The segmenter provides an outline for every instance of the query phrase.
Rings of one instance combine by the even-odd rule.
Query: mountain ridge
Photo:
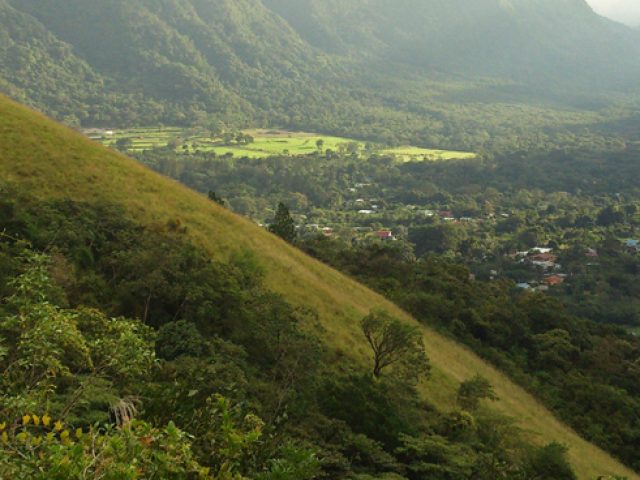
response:
[[[95,1],[63,0],[54,4],[41,0],[1,0],[0,19],[4,37],[0,51],[0,81],[3,91],[70,124],[122,126],[159,123],[198,124],[214,120],[248,126],[283,126],[306,128],[313,122],[329,128],[327,117],[346,117],[363,108],[361,98],[367,98],[365,116],[406,114],[396,98],[391,101],[375,87],[378,77],[393,83],[398,97],[414,98],[419,108],[429,109],[430,101],[413,97],[413,81],[419,80],[427,92],[447,88],[448,82],[463,80],[480,90],[487,80],[507,88],[522,87],[514,97],[521,102],[539,102],[550,96],[590,96],[613,92],[635,92],[640,73],[640,33],[595,14],[583,0],[546,1],[495,0],[469,1],[366,0],[329,1],[307,0],[175,0]],[[347,128],[354,120],[345,118],[340,127]]]

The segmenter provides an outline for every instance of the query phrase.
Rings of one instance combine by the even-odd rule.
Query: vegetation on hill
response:
[[[406,0],[401,2],[354,0],[265,0],[266,4],[286,19],[306,41],[324,51],[349,55],[366,55],[382,65],[409,64],[425,70],[476,77],[488,77],[517,80],[530,88],[537,84],[557,89],[568,84],[583,88],[599,80],[610,86],[614,84],[631,87],[639,72],[640,64],[626,54],[638,49],[637,34],[630,29],[598,17],[583,0],[569,0],[558,2],[547,0],[512,0],[508,2],[496,0],[453,0],[445,3],[435,0]],[[614,73],[611,69],[622,64],[622,70]]]
[[[30,405],[39,409],[21,413],[26,388],[8,374],[15,402],[3,407],[11,426],[11,442],[3,455],[26,451],[17,443],[38,433],[23,428],[49,412],[61,417],[67,404],[77,407],[66,412],[74,427],[104,422],[108,407],[97,399],[140,398],[137,419],[153,424],[129,432],[151,442],[142,458],[166,458],[165,450],[186,452],[172,467],[189,471],[208,466],[215,475],[225,465],[243,475],[267,478],[314,478],[317,464],[328,478],[383,478],[391,473],[410,479],[436,475],[446,478],[484,472],[485,478],[496,478],[496,468],[518,469],[523,475],[574,478],[563,460],[563,448],[555,444],[531,448],[511,434],[513,428],[497,412],[520,419],[517,425],[533,433],[532,442],[555,441],[569,446],[568,457],[581,479],[616,473],[637,477],[557,421],[526,393],[468,351],[414,320],[375,294],[198,195],[3,99],[0,103],[0,173],[7,186],[3,201],[3,227],[10,235],[2,240],[3,337],[21,335],[20,324],[9,320],[16,316],[40,323],[40,309],[49,309],[48,319],[76,323],[77,331],[67,339],[79,356],[59,357],[59,345],[47,351],[63,370]],[[415,383],[383,371],[381,383],[371,377],[372,356],[359,322],[376,305],[395,317],[421,329],[432,377]],[[155,362],[152,382],[128,381],[119,370],[91,372],[81,346],[93,341],[103,318],[133,318],[121,321],[142,333],[153,329]],[[499,400],[482,403],[480,410],[460,414],[456,401],[460,384],[479,374],[489,380]],[[33,307],[21,301],[15,290],[33,270],[19,259],[43,250],[51,260],[47,275],[52,281],[45,293],[33,286],[18,289],[35,297]],[[250,424],[243,423],[253,411],[265,423],[258,447]],[[23,354],[11,343],[3,345],[3,361]],[[169,422],[194,436],[190,446],[182,442]],[[236,442],[231,448],[216,434],[231,431]],[[238,416],[224,412],[236,400],[242,400]],[[225,408],[210,394],[223,393],[231,404]],[[87,306],[95,309],[92,317],[79,322]],[[23,339],[27,342],[47,340],[47,335]],[[232,373],[231,378],[221,374],[201,375],[204,371]],[[91,389],[78,388],[91,378]],[[551,463],[555,476],[544,473]],[[147,436],[147,427],[160,429]]]
[[[483,154],[479,160],[399,164],[393,157],[371,153],[369,157],[318,151],[298,159],[279,156],[260,160],[203,154],[179,155],[162,148],[136,155],[140,161],[203,192],[214,191],[224,199],[227,206],[262,223],[280,223],[272,208],[281,200],[291,207],[299,238],[314,256],[366,283],[429,324],[440,327],[507,372],[585,436],[634,465],[638,457],[635,397],[638,381],[635,375],[638,346],[636,339],[618,328],[605,327],[584,320],[631,329],[640,326],[637,252],[625,242],[640,237],[638,149],[610,140],[603,144],[594,136],[589,144],[559,151],[552,149],[501,155]],[[562,366],[536,361],[537,342],[547,333],[568,349]],[[546,266],[534,265],[535,255],[527,253],[536,247],[553,250]],[[524,304],[519,297],[538,291],[534,301]],[[609,366],[599,365],[600,357],[615,358]],[[440,265],[430,255],[447,258]],[[455,281],[443,280],[456,270]],[[540,312],[533,312],[531,306],[540,303]],[[291,242],[292,220],[286,237]],[[472,272],[478,283],[467,282]],[[626,412],[620,416],[610,415],[611,411]],[[484,282],[495,282],[494,291]]]
[[[639,104],[634,89],[640,74],[637,32],[594,15],[583,0],[534,2],[485,0],[374,2],[355,0],[336,2],[269,0],[135,0],[84,1],[0,0],[0,87],[2,91],[71,125],[117,127],[168,125],[191,126],[276,127],[325,133],[391,144],[476,151],[493,147],[539,141],[540,131],[551,127],[566,134],[598,129],[600,124],[626,118]],[[620,78],[628,79],[629,90]]]

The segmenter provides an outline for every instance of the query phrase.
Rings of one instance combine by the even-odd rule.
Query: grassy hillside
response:
[[[283,293],[292,303],[312,306],[319,312],[324,338],[330,347],[337,362],[367,362],[367,352],[357,321],[374,306],[382,306],[410,323],[415,321],[371,291],[307,256],[249,222],[215,205],[203,197],[168,179],[164,178],[121,156],[4,98],[0,98],[0,179],[19,185],[41,198],[68,198],[89,201],[98,199],[121,204],[130,216],[143,223],[162,222],[179,219],[187,226],[192,239],[208,250],[215,257],[225,257],[237,249],[250,249],[258,254],[267,270],[267,283],[273,290]],[[496,408],[521,420],[521,426],[529,430],[542,442],[555,440],[570,446],[570,458],[581,478],[587,479],[614,473],[627,475],[631,480],[640,478],[600,450],[583,440],[556,419],[529,395],[467,350],[427,328],[423,328],[426,346],[434,368],[433,378],[420,387],[425,398],[445,410],[453,404],[457,383],[479,373],[491,380],[501,400],[496,403]]]

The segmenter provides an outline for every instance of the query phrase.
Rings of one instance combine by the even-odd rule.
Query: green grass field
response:
[[[429,149],[408,146],[406,147],[402,147],[390,149],[383,149],[381,153],[395,156],[400,160],[407,162],[420,160],[425,161],[435,161],[461,159],[472,159],[478,157],[475,153],[467,152]]]
[[[605,452],[586,441],[557,419],[533,397],[498,370],[464,347],[415,320],[390,302],[355,281],[315,260],[246,219],[236,215],[174,181],[155,173],[132,160],[100,146],[78,134],[0,96],[0,178],[44,199],[69,199],[77,201],[103,201],[121,205],[129,217],[142,224],[165,224],[170,220],[180,219],[190,238],[216,258],[226,258],[235,252],[246,250],[254,252],[264,267],[266,284],[293,304],[312,307],[318,312],[318,320],[305,326],[324,340],[328,352],[337,368],[352,365],[366,366],[370,363],[370,354],[359,326],[359,320],[374,307],[381,307],[408,323],[418,326],[423,333],[426,348],[433,367],[432,379],[418,385],[424,400],[447,412],[454,406],[458,383],[479,373],[491,382],[499,399],[491,407],[517,419],[521,427],[530,433],[534,441],[545,443],[555,441],[570,446],[569,457],[581,480],[592,480],[601,475],[624,475],[630,480],[640,480],[640,476],[626,468]]]
[[[115,131],[111,134],[86,132],[92,139],[97,140],[110,147],[115,147],[119,139],[128,139],[130,143],[127,150],[131,152],[141,152],[149,149],[166,147],[172,142],[176,144],[176,151],[185,153],[204,152],[214,152],[220,156],[231,154],[235,157],[264,158],[275,155],[287,155],[296,156],[309,154],[320,150],[324,151],[331,150],[335,152],[356,152],[361,155],[365,152],[366,143],[354,139],[301,132],[293,132],[281,130],[253,129],[242,131],[253,138],[254,142],[246,144],[226,144],[222,138],[214,138],[205,132],[178,128],[159,127],[155,128],[138,128]],[[395,156],[399,161],[431,161],[476,158],[475,153],[428,149],[415,147],[386,148],[370,144],[367,153]],[[323,142],[319,148],[319,141]]]

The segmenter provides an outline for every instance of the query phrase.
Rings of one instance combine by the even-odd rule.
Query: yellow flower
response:
[[[55,434],[53,432],[49,432],[46,437],[48,441],[50,441],[54,439]]]
[[[58,431],[62,430],[63,426],[61,421],[59,420],[55,422],[54,427],[54,431]]]
[[[70,438],[70,434],[68,430],[64,430],[60,435],[61,441],[62,444],[66,446],[73,445],[73,443]]]
[[[32,440],[32,442],[34,446],[38,446],[40,445],[42,441],[42,437],[34,437]]]
[[[3,431],[6,427],[6,422],[2,422],[1,424],[0,422],[0,431]]]
[[[24,415],[22,418],[23,425],[27,425],[29,424],[31,419],[30,415]]]
[[[8,436],[6,431],[3,431],[0,437],[2,441],[4,444],[8,443]]]
[[[16,439],[22,442],[24,442],[27,440],[28,436],[29,435],[25,432],[21,432],[16,435]]]
[[[45,427],[48,427],[51,421],[51,417],[46,414],[42,417],[42,422]]]
[[[34,414],[35,415],[32,415],[33,422],[36,426],[40,425],[40,421],[41,421],[40,417]]]
[[[77,428],[75,432],[75,436],[79,439],[82,438],[83,434],[82,428]]]

